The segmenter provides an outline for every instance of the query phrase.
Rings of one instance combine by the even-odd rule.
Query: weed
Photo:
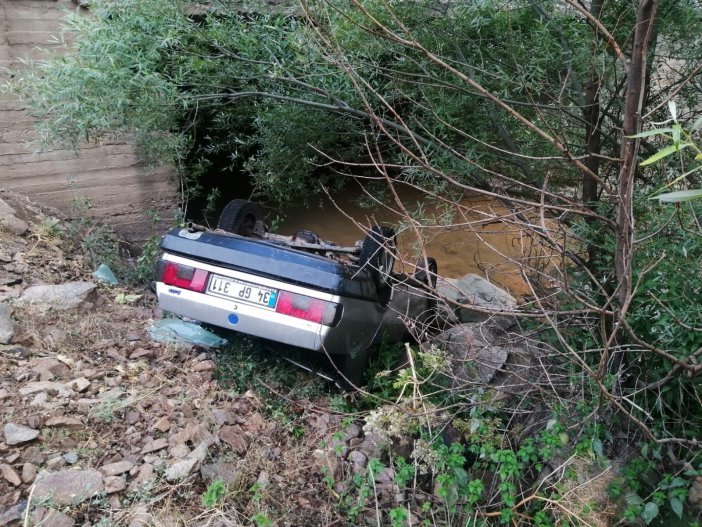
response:
[[[54,217],[48,217],[43,219],[38,228],[38,236],[52,240],[64,237],[66,229],[62,224],[60,220]]]
[[[273,523],[266,513],[259,512],[251,517],[251,521],[253,521],[257,527],[272,527]]]
[[[111,422],[127,408],[132,404],[130,400],[120,399],[116,397],[110,397],[97,404],[91,409],[90,414],[91,415],[96,418],[107,422]]]
[[[407,510],[403,507],[397,507],[389,510],[389,515],[391,522],[391,527],[404,527],[407,521],[409,516]]]
[[[214,507],[223,502],[227,490],[224,481],[220,480],[215,480],[208,486],[201,498],[202,505],[209,509]]]

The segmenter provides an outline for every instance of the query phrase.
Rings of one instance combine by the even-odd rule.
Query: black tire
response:
[[[417,261],[414,276],[420,282],[432,289],[435,289],[437,284],[437,276],[438,268],[436,260],[432,257],[428,257],[425,259],[421,258]]]
[[[358,265],[362,268],[367,268],[370,272],[376,285],[378,301],[384,306],[388,303],[392,294],[391,274],[394,264],[396,256],[396,242],[394,229],[382,226],[374,226],[365,238],[362,245],[359,255]]]
[[[250,201],[242,199],[236,199],[229,202],[223,209],[218,220],[217,227],[228,232],[246,237],[250,237],[254,235],[256,223],[263,218],[263,211],[259,205]]]

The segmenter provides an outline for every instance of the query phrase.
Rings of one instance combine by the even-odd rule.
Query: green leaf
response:
[[[659,512],[659,508],[657,504],[653,502],[648,502],[645,506],[642,515],[643,520],[645,521],[647,525],[651,523],[657,516]]]
[[[694,131],[702,127],[702,116],[699,118],[698,118],[692,126],[690,131]]]
[[[645,166],[651,164],[680,150],[690,145],[687,143],[682,143],[680,144],[674,144],[662,149],[652,156],[640,163],[640,166]]]
[[[682,518],[683,510],[683,504],[679,498],[675,497],[671,497],[669,501],[670,505],[671,508],[676,515],[680,518]]]
[[[672,134],[673,142],[676,146],[680,144],[682,128],[679,124],[675,124],[672,128]]]
[[[702,197],[702,189],[694,189],[690,190],[666,193],[651,197],[650,199],[657,199],[662,202],[672,203],[683,202],[694,200]]]
[[[631,136],[626,137],[633,138],[643,138],[652,136],[656,135],[660,135],[674,131],[671,128],[662,128],[658,129],[654,129],[639,133]]]

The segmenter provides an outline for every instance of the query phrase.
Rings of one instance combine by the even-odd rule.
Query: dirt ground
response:
[[[231,358],[206,349],[153,342],[147,329],[162,316],[149,289],[99,284],[91,274],[94,270],[86,255],[69,249],[66,230],[53,220],[52,213],[15,194],[0,191],[0,197],[28,229],[0,227],[0,302],[9,308],[12,336],[0,348],[0,462],[0,525],[113,525],[117,526],[236,525],[344,525],[335,507],[334,493],[323,481],[324,474],[341,469],[327,445],[343,419],[326,408],[327,400],[317,381],[300,372],[291,384],[281,383],[282,396],[267,398],[246,384],[245,371]],[[28,289],[35,285],[91,282],[98,286],[71,309],[21,302]],[[306,388],[316,395],[301,402],[286,402]]]

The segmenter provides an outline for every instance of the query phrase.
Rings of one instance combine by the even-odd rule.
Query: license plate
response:
[[[224,276],[213,275],[209,282],[208,293],[229,298],[238,301],[246,302],[269,308],[274,308],[278,297],[278,291],[270,288]]]

